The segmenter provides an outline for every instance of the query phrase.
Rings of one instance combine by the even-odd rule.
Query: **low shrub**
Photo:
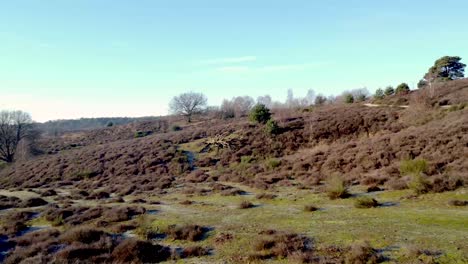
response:
[[[281,164],[281,160],[273,158],[270,158],[265,161],[266,168],[267,167],[269,169],[274,169],[280,166]]]
[[[311,239],[302,235],[291,233],[275,232],[271,237],[265,238],[260,239],[254,242],[254,250],[266,252],[262,257],[262,259],[269,258],[276,258],[280,259],[284,258],[291,257],[299,253],[313,253],[313,244]]]
[[[178,125],[172,125],[171,127],[171,131],[181,131],[182,129],[182,127]]]
[[[181,253],[181,256],[182,258],[197,257],[208,255],[210,251],[209,249],[199,246],[189,246],[191,247],[184,248]]]
[[[221,194],[223,196],[231,196],[244,195],[246,192],[240,189],[236,188],[232,188],[225,190],[221,191],[220,195]]]
[[[135,131],[134,138],[140,138],[145,137],[152,134],[152,131],[137,131],[136,133]]]
[[[160,262],[168,260],[171,256],[171,252],[170,248],[161,245],[153,244],[150,242],[132,239],[127,239],[122,242],[113,250],[111,255],[112,263],[153,263]]]
[[[313,205],[308,205],[304,206],[304,211],[307,212],[313,212],[318,210],[319,208]]]
[[[146,209],[140,206],[135,206],[133,207],[114,207],[110,209],[105,211],[103,215],[104,219],[105,219],[110,222],[120,222],[130,220],[132,217],[146,213]]]
[[[185,200],[180,202],[179,203],[179,204],[184,205],[191,205],[195,202],[189,200]]]
[[[41,194],[42,197],[48,197],[57,195],[57,192],[53,189],[49,189],[47,190],[46,190],[43,192]]]
[[[357,242],[350,247],[346,255],[346,263],[351,264],[371,264],[378,263],[383,260],[381,255],[373,248],[372,248],[368,242]]]
[[[254,206],[255,205],[248,201],[243,201],[239,204],[238,208],[240,209],[244,209],[253,208]]]
[[[418,195],[426,193],[430,191],[431,190],[431,186],[429,182],[423,174],[413,174],[411,180],[408,184],[408,187],[412,190]]]
[[[21,203],[21,207],[35,207],[42,206],[48,204],[48,202],[41,198],[29,198]]]
[[[265,127],[265,132],[269,135],[277,135],[279,133],[280,129],[280,128],[277,123],[277,122],[271,119],[270,119],[266,122]]]
[[[327,194],[330,199],[347,198],[350,196],[344,180],[338,175],[334,175],[328,179],[326,183],[326,190]]]
[[[468,201],[464,200],[450,200],[449,203],[449,205],[454,206],[468,206]]]
[[[355,199],[354,204],[355,207],[358,208],[370,208],[379,206],[379,204],[376,200],[371,197],[367,196],[362,196]]]
[[[268,200],[275,199],[277,196],[273,194],[263,193],[256,195],[256,199],[263,199]]]
[[[412,160],[408,159],[401,161],[399,171],[400,169],[400,173],[402,176],[413,175],[422,174],[427,172],[428,168],[428,164],[426,160],[421,158],[419,159],[414,159]]]
[[[137,229],[136,227],[135,233],[146,240],[147,240],[155,236],[156,234],[155,230],[152,224],[153,220],[147,215],[141,215],[136,219],[137,225]]]
[[[249,119],[252,121],[265,124],[269,119],[270,121],[271,115],[270,111],[265,105],[261,104],[257,104],[257,105],[253,107],[249,115]]]
[[[223,244],[234,239],[234,236],[232,234],[228,233],[221,233],[217,235],[214,240],[216,244]]]
[[[367,189],[368,194],[369,192],[373,192],[382,191],[382,187],[381,189],[380,187],[376,185],[371,185],[373,186],[369,186]]]
[[[71,229],[64,233],[60,238],[60,240],[65,242],[69,244],[71,244],[74,242],[78,242],[86,244],[89,244],[100,240],[105,234],[103,231],[86,227],[78,227]]]
[[[202,240],[204,236],[207,231],[207,229],[201,226],[195,225],[183,225],[185,226],[169,225],[165,233],[171,238],[175,240],[182,240],[197,241]]]
[[[0,195],[0,210],[19,207],[22,201],[18,198],[13,196],[8,196]]]

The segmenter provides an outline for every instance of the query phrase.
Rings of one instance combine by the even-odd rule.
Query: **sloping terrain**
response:
[[[301,109],[277,109],[273,115],[279,126],[278,134],[267,134],[265,125],[250,122],[246,117],[224,120],[204,116],[189,124],[175,118],[129,124],[88,131],[67,133],[59,137],[41,139],[40,146],[45,153],[27,161],[19,161],[0,170],[0,224],[2,232],[0,246],[5,249],[5,263],[57,263],[87,261],[95,263],[141,263],[193,258],[195,262],[213,262],[244,263],[248,262],[299,263],[462,263],[467,260],[466,238],[468,165],[468,81],[462,80],[448,83],[432,96],[421,90],[384,99],[372,107],[361,104],[339,104]],[[404,174],[402,164],[421,161],[421,179]],[[343,179],[342,193],[335,197],[328,194],[335,178]],[[405,102],[407,108],[392,106],[394,101]]]

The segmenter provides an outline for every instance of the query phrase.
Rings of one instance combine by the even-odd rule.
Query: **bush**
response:
[[[271,115],[270,111],[265,105],[261,104],[256,104],[258,105],[254,106],[250,112],[249,116],[250,120],[256,122],[265,124],[269,119],[270,121]]]
[[[175,240],[181,240],[198,241],[203,239],[204,235],[208,230],[205,228],[201,226],[195,225],[185,225],[183,226],[169,225],[166,231],[166,234],[170,237]]]
[[[87,227],[78,227],[70,230],[69,230],[60,237],[61,240],[69,244],[71,244],[74,242],[78,242],[86,244],[89,244],[100,240],[105,234],[103,231],[89,228]]]
[[[414,174],[411,179],[412,180],[408,183],[408,187],[413,190],[416,194],[423,194],[429,192],[431,188],[431,185],[423,174]]]
[[[182,129],[183,128],[178,125],[173,125],[172,127],[171,125],[171,130],[174,131],[181,131]]]
[[[359,242],[357,243],[352,245],[349,250],[346,256],[346,263],[353,264],[370,264],[379,263],[382,259],[382,258],[375,249],[374,249],[370,246],[368,242]]]
[[[281,160],[273,158],[268,158],[270,159],[267,159],[265,163],[267,168],[270,169],[274,169],[280,166],[281,164]]]
[[[254,206],[251,202],[247,201],[243,201],[239,204],[238,208],[240,209],[244,209],[253,208]]]
[[[357,208],[370,208],[379,206],[379,204],[376,200],[371,197],[367,196],[362,196],[360,197],[359,197],[355,200],[354,205]]]
[[[256,195],[256,199],[271,199],[269,200],[276,198],[276,195],[272,194],[263,193],[261,194]]]
[[[271,237],[257,240],[254,244],[254,249],[257,251],[269,251],[269,254],[264,255],[260,259],[275,257],[279,259],[295,256],[298,253],[308,253],[312,252],[313,246],[311,239],[307,237],[298,234],[292,233],[283,233],[273,232]]]
[[[346,198],[350,196],[349,192],[343,179],[339,175],[335,175],[329,178],[326,184],[326,191],[329,198],[331,199]]]
[[[450,200],[449,203],[449,205],[454,206],[468,206],[468,201],[464,200]]]
[[[400,173],[402,176],[419,174],[426,173],[428,168],[428,164],[426,160],[424,159],[416,159],[412,160],[406,159],[408,160],[403,160],[400,164]]]
[[[35,207],[42,206],[48,204],[48,202],[41,198],[29,198],[29,199],[22,202],[21,206],[24,207]]]
[[[383,99],[385,95],[384,91],[382,90],[384,89],[378,88],[375,93],[374,96],[375,99]]]
[[[350,104],[354,103],[355,100],[353,95],[351,94],[347,94],[345,95],[344,96],[344,102],[348,104]]]
[[[209,253],[209,249],[199,246],[191,246],[182,250],[181,255],[182,258],[194,257],[198,257],[208,255]]]
[[[152,134],[152,131],[139,131],[135,132],[135,133],[134,137],[137,138],[145,137]]]
[[[122,242],[113,250],[111,255],[112,259],[112,263],[152,263],[161,262],[167,260],[171,257],[171,253],[170,248],[159,245],[154,245],[150,242],[137,240],[133,239],[127,239]]]
[[[267,134],[271,135],[275,135],[279,133],[280,129],[276,121],[269,119],[266,123],[265,130]]]
[[[388,86],[388,88],[387,86],[384,92],[386,96],[389,96],[394,94],[395,92],[394,88],[392,86]]]
[[[410,90],[409,85],[405,83],[400,83],[402,84],[398,85],[395,91],[396,94],[405,94],[409,92]]]
[[[307,205],[304,207],[304,211],[307,212],[313,212],[318,210],[319,208],[313,205]]]

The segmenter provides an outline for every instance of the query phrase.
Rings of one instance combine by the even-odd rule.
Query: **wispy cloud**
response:
[[[239,63],[252,62],[257,60],[257,57],[253,56],[244,56],[240,57],[236,57],[224,58],[220,58],[205,60],[201,61],[202,64],[211,64],[209,65],[218,64],[234,64]]]
[[[320,67],[332,64],[328,62],[320,62],[318,63],[312,63],[294,64],[272,65],[267,65],[255,67],[241,66],[230,66],[220,67],[216,68],[217,71],[229,73],[237,73],[241,72],[246,73],[246,72],[253,73],[257,73],[280,72],[297,70],[301,70]]]
[[[225,72],[229,73],[236,72],[246,72],[250,70],[250,68],[245,66],[226,66],[228,67],[223,67],[217,68],[217,71]]]

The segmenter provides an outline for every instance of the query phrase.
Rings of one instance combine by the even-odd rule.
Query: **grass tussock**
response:
[[[348,198],[350,195],[349,191],[343,178],[338,175],[334,175],[328,179],[326,183],[326,188],[327,196],[331,199],[337,199],[342,198],[340,199]]]
[[[254,204],[249,201],[242,201],[238,206],[239,209],[246,209],[253,208],[254,206]]]
[[[371,197],[367,196],[362,196],[357,198],[356,198],[354,202],[354,206],[357,208],[370,208],[379,206],[380,204],[378,201]]]

